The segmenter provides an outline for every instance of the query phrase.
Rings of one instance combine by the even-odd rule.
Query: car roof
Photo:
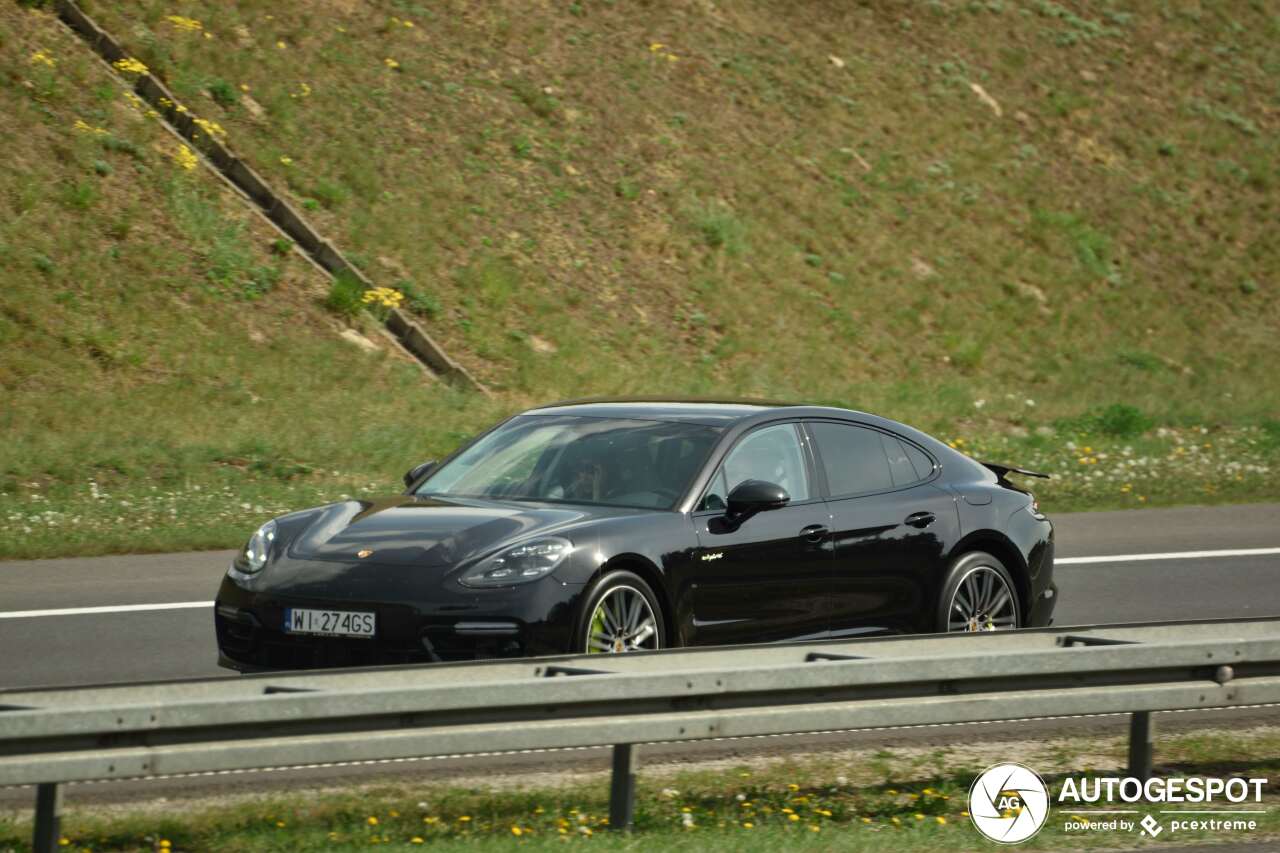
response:
[[[906,424],[881,416],[861,411],[835,407],[766,400],[744,399],[645,397],[587,398],[563,401],[525,411],[524,415],[545,415],[550,414],[608,418],[627,418],[685,422],[725,428],[747,428],[754,424],[780,417],[819,419],[827,418],[865,423],[907,437],[939,454],[950,456],[947,446],[932,436]]]
[[[743,420],[770,410],[793,405],[776,401],[685,398],[658,398],[631,397],[627,398],[588,398],[563,401],[529,410],[524,414],[556,414],[592,417],[639,418],[668,421],[680,421],[710,425],[723,426]]]

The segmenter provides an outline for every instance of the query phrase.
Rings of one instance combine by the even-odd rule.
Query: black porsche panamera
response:
[[[1009,481],[1015,467],[977,462],[909,426],[865,413],[833,408],[756,403],[604,400],[557,404],[516,415],[476,438],[439,464],[425,463],[406,474],[406,492],[386,499],[346,501],[290,514],[263,524],[235,559],[218,591],[215,614],[220,664],[240,671],[337,666],[853,637],[880,633],[996,630],[1048,625],[1055,606],[1053,529],[1030,494]]]

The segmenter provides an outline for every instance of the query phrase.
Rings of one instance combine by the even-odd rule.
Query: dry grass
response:
[[[9,439],[0,454],[2,492],[25,503],[35,483],[74,513],[92,476],[132,495],[190,487],[229,488],[251,506],[200,532],[81,536],[76,550],[228,544],[259,506],[291,505],[385,482],[504,412],[553,398],[614,393],[754,395],[834,402],[881,412],[949,436],[1016,436],[1123,400],[1164,425],[1238,429],[1279,416],[1276,209],[1280,121],[1273,102],[1280,23],[1259,4],[1109,7],[1042,0],[909,3],[665,2],[642,13],[629,3],[398,2],[92,2],[88,10],[315,218],[380,284],[397,285],[447,348],[499,393],[493,403],[455,398],[392,357],[366,358],[337,339],[319,305],[328,286],[296,258],[271,253],[274,237],[206,177],[174,165],[173,140],[137,115],[97,65],[45,12],[0,11],[6,170],[0,177],[0,420]],[[138,151],[106,150],[99,135],[71,130],[78,117]],[[29,59],[46,46],[58,57],[54,68]],[[173,25],[171,14],[201,21],[199,31]],[[1235,497],[1276,496],[1263,482]],[[38,549],[0,542],[3,553],[49,553]],[[1198,481],[1168,500],[1203,496]]]
[[[1275,413],[1277,385],[1262,381],[1275,354],[1277,245],[1268,237],[1277,187],[1277,118],[1266,81],[1276,68],[1277,21],[1260,7],[1169,4],[1120,12],[1038,0],[986,3],[667,3],[650,15],[622,3],[376,3],[344,6],[294,0],[265,4],[183,3],[214,38],[182,33],[166,22],[172,3],[94,3],[100,17],[183,94],[200,103],[215,82],[248,87],[263,117],[242,104],[217,111],[235,140],[385,281],[407,278],[438,301],[433,328],[494,386],[535,400],[592,391],[721,391],[848,401],[916,417],[952,417],[956,399],[1012,389],[1045,401],[1047,417],[1124,399],[1168,416]],[[971,90],[975,83],[1001,105],[1000,117]],[[533,335],[557,347],[555,353],[534,351]]]

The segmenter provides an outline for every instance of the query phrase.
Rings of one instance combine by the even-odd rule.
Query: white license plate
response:
[[[285,633],[329,636],[373,638],[375,634],[376,613],[296,608],[287,608],[284,612],[284,629]]]

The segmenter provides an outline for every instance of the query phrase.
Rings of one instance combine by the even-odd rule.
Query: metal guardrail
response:
[[[1151,712],[1280,702],[1280,618],[907,637],[760,646],[289,673],[88,688],[0,691],[0,786],[37,784],[34,847],[41,852],[57,846],[59,783],[336,762],[588,746],[614,747],[610,826],[623,829],[631,824],[637,743],[1103,713],[1131,713],[1130,775],[1151,775]]]

